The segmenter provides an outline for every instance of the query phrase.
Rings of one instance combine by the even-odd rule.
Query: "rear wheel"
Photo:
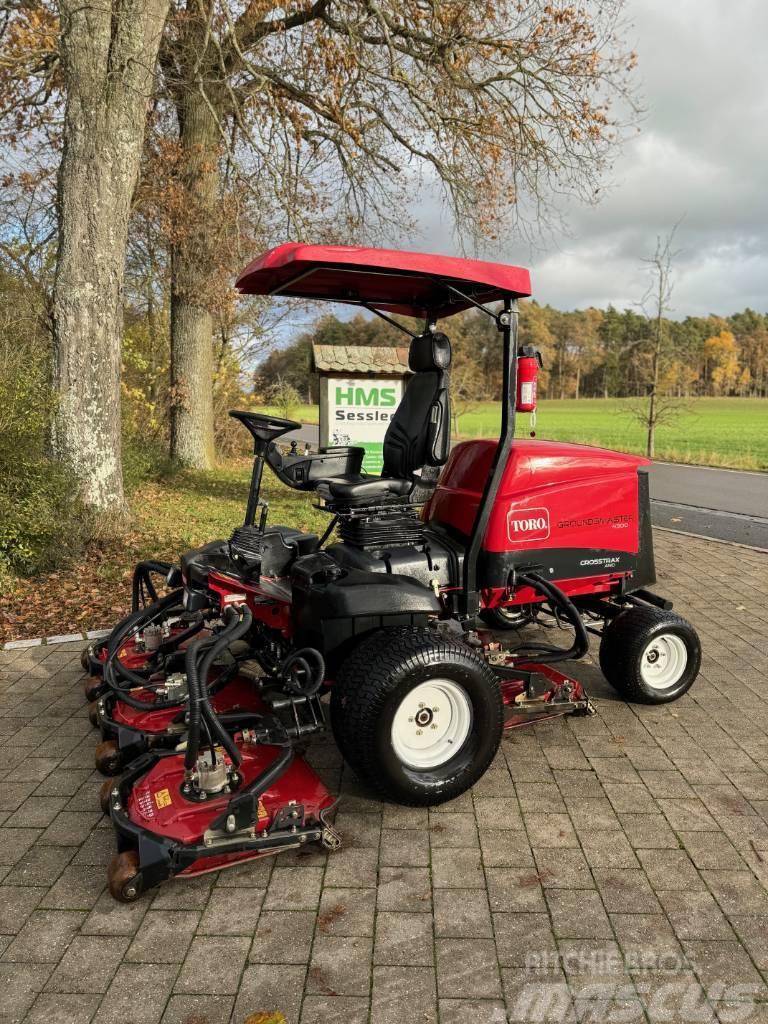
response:
[[[497,678],[482,658],[459,642],[447,641],[427,629],[407,627],[381,630],[362,642],[344,663],[331,690],[331,718],[334,735],[345,759],[367,785],[386,798],[409,805],[432,805],[456,797],[475,783],[486,770],[499,747],[503,726],[503,702]]]
[[[687,620],[672,613],[650,606],[635,605],[623,611],[606,626],[600,646],[600,666],[607,680],[623,696],[636,703],[660,704],[672,701],[683,695],[690,688],[699,672],[701,657],[700,641],[694,628]]]
[[[496,630],[514,630],[519,629],[531,622],[533,617],[530,611],[530,606],[526,605],[508,607],[502,606],[484,609],[480,612],[480,616],[487,625]]]

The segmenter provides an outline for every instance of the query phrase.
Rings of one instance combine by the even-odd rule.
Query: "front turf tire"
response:
[[[462,643],[448,640],[429,630],[412,626],[381,629],[361,642],[342,665],[331,691],[331,726],[343,757],[365,784],[383,798],[410,806],[431,806],[455,798],[471,787],[486,771],[497,752],[503,729],[503,703],[499,682],[483,658]]]
[[[609,622],[603,633],[599,651],[600,666],[607,681],[626,699],[635,703],[662,704],[676,700],[690,689],[699,672],[701,660],[701,647],[699,638],[693,626],[682,617],[652,606],[632,605]]]

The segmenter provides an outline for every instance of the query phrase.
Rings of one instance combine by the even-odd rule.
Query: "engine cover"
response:
[[[554,581],[613,575],[631,576],[631,590],[654,582],[647,470],[649,459],[582,445],[527,439],[513,441],[485,534],[478,579],[482,587],[504,588],[512,569],[536,568]],[[461,443],[453,449],[435,491],[425,509],[425,519],[456,535],[470,537],[484,488],[490,474],[499,442],[480,440]]]

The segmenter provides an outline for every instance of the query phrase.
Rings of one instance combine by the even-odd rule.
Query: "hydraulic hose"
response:
[[[146,608],[144,590],[153,604],[159,599],[151,578],[151,574],[156,573],[166,577],[172,567],[170,563],[152,560],[138,562],[135,568],[132,581],[132,610],[137,611],[142,605]]]
[[[201,728],[204,720],[213,737],[218,738],[234,762],[239,765],[242,759],[232,738],[222,726],[210,706],[207,688],[207,677],[213,662],[220,652],[248,632],[252,623],[252,615],[246,605],[239,609],[231,608],[226,612],[227,623],[215,642],[205,654],[198,667],[198,660],[205,643],[202,639],[192,643],[187,650],[185,663],[189,696],[189,720],[187,742],[185,754],[185,770],[192,771],[196,763],[200,747]]]
[[[589,648],[589,636],[577,608],[566,594],[558,587],[535,572],[517,574],[516,581],[529,586],[546,597],[554,608],[558,608],[575,629],[575,639],[571,647],[566,649],[546,644],[532,644],[521,646],[512,652],[518,661],[524,659],[530,652],[530,656],[548,655],[539,658],[542,662],[551,663],[584,657]]]
[[[295,694],[308,697],[315,695],[319,690],[325,678],[326,667],[322,654],[314,648],[301,648],[288,656],[280,667],[279,674],[283,679],[286,690]],[[304,681],[300,682],[299,675],[304,672]],[[314,662],[314,669],[310,663]]]
[[[177,590],[160,599],[152,606],[131,613],[123,618],[113,630],[107,641],[107,655],[104,666],[104,681],[114,690],[122,692],[123,688],[119,686],[115,677],[115,672],[133,686],[144,686],[147,682],[142,676],[132,672],[120,664],[117,654],[121,645],[130,633],[138,631],[141,625],[148,624],[164,612],[182,602],[182,595]]]

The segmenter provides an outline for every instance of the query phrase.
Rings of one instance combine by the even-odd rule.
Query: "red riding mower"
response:
[[[515,412],[535,410],[536,352],[517,348],[517,298],[531,294],[527,270],[477,261],[373,249],[285,244],[252,263],[237,280],[241,293],[348,302],[362,306],[410,334],[410,381],[386,429],[381,477],[361,473],[363,448],[336,447],[301,453],[278,448],[277,440],[299,424],[256,413],[233,412],[254,437],[254,464],[245,522],[230,537],[184,554],[168,581],[179,589],[133,612],[91,658],[103,663],[103,683],[111,687],[108,717],[113,724],[128,693],[144,716],[121,750],[141,753],[104,795],[117,833],[119,853],[110,867],[110,891],[125,901],[172,875],[190,875],[315,841],[336,847],[339,838],[324,818],[334,800],[294,749],[324,726],[323,694],[330,689],[330,724],[343,757],[365,784],[385,800],[428,806],[459,796],[482,776],[497,752],[503,729],[555,715],[589,713],[592,707],[580,683],[552,666],[587,654],[590,633],[600,635],[600,665],[609,683],[628,700],[663,704],[685,694],[699,672],[700,648],[696,631],[648,588],[655,580],[646,459],[573,444],[514,438]],[[450,446],[449,372],[452,347],[436,322],[473,306],[493,319],[503,339],[502,427],[498,441],[475,440]],[[267,523],[268,509],[259,492],[265,462],[288,487],[314,492],[331,519],[322,537]],[[524,640],[516,630],[529,621],[570,626],[575,638],[568,648]],[[425,318],[422,332],[410,332],[391,313]],[[215,702],[232,685],[237,686],[237,709]],[[121,662],[141,658],[138,673]],[[107,713],[96,707],[105,734]]]

